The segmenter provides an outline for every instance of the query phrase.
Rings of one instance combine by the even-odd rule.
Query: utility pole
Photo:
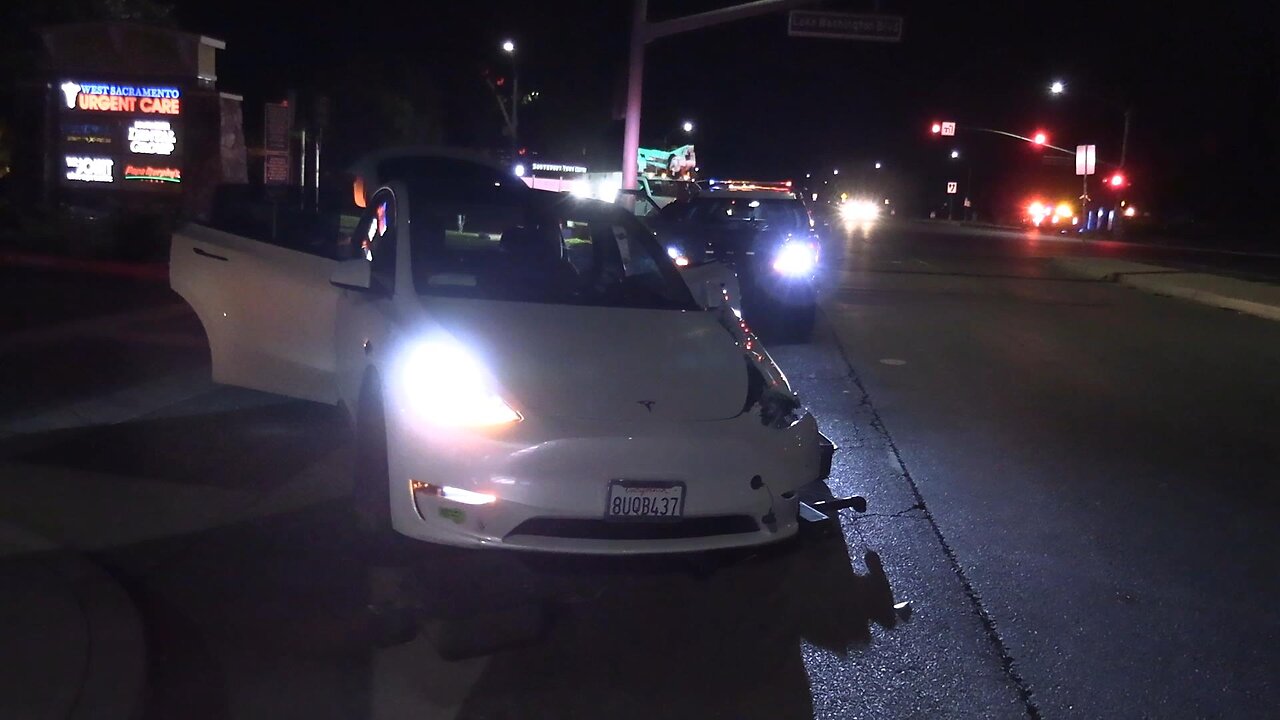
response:
[[[809,4],[815,0],[756,0],[729,7],[653,23],[647,21],[647,0],[634,0],[633,22],[629,56],[628,81],[622,165],[624,189],[637,189],[643,70],[646,45],[656,39],[737,20]]]
[[[1127,145],[1129,136],[1132,111],[1132,107],[1126,106],[1124,113],[1124,121],[1119,169],[1124,170],[1126,166],[1127,152]]]

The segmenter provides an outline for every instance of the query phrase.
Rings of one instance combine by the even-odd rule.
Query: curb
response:
[[[1105,258],[1055,257],[1050,259],[1053,265],[1070,274],[1097,281],[1121,284],[1156,295],[1179,298],[1207,306],[1230,310],[1274,321],[1280,321],[1280,287],[1222,276],[1182,271],[1177,269]],[[1220,289],[1205,288],[1206,284],[1216,286]]]
[[[1169,274],[1136,274],[1132,275],[1121,275],[1116,279],[1119,283],[1155,294],[1179,298],[1214,307],[1231,310],[1274,321],[1280,321],[1280,305],[1231,296],[1168,282]],[[1246,281],[1237,281],[1243,283],[1257,285]]]

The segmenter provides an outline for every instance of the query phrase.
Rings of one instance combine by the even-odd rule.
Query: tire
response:
[[[357,530],[370,547],[377,548],[388,546],[395,535],[391,525],[388,458],[385,420],[382,407],[380,388],[375,378],[369,377],[362,390],[357,411],[352,491],[352,507]]]
[[[796,342],[808,342],[811,338],[816,321],[817,303],[798,306],[791,311],[788,325],[790,326],[791,336]]]

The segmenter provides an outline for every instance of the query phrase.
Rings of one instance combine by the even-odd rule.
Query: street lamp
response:
[[[957,159],[961,156],[959,150],[955,150],[953,149],[950,154],[951,159]]]
[[[685,120],[682,125],[682,128],[685,133],[691,133],[694,128],[693,122]]]
[[[839,173],[839,169],[837,168],[838,169],[833,169],[833,175],[838,175]]]
[[[518,88],[518,67],[516,61],[514,40],[508,39],[501,44],[501,49],[511,57],[512,75],[511,108],[511,120],[510,125],[512,149],[519,147],[518,138],[518,107],[520,100]]]
[[[1112,97],[1110,100],[1111,104],[1116,105],[1119,109],[1123,110],[1124,118],[1124,122],[1120,153],[1120,168],[1125,167],[1127,156],[1127,148],[1132,110],[1132,105],[1127,102],[1122,101]],[[1063,82],[1059,81],[1054,81],[1049,87],[1051,95],[1062,95],[1065,91],[1065,86]]]
[[[881,162],[877,162],[874,164],[874,168],[878,170],[882,168],[882,164]]]

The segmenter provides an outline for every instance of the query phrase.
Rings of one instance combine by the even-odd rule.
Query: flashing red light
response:
[[[1118,188],[1123,187],[1126,183],[1126,177],[1121,173],[1115,173],[1109,178],[1108,183],[1114,188]]]
[[[506,81],[505,77],[501,77],[496,78],[495,83],[496,87],[503,87]]]
[[[942,129],[940,123],[934,122],[931,127],[931,134],[940,134]]]
[[[1045,145],[1048,141],[1048,137],[1046,133],[1042,131],[1037,131],[1033,136],[1033,140],[1034,144],[1039,145]]]

